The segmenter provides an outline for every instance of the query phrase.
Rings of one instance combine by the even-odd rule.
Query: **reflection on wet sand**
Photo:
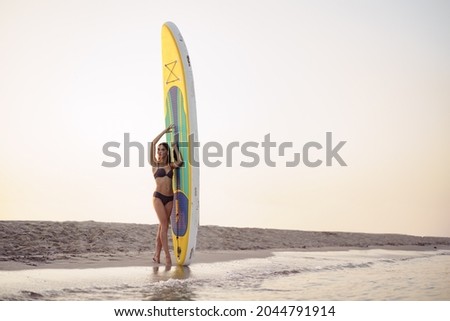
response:
[[[180,301],[189,301],[195,299],[195,295],[189,282],[180,282],[177,280],[184,280],[189,278],[191,274],[190,268],[186,266],[153,266],[153,273],[149,281],[149,287],[144,287],[143,299],[151,301],[163,301],[167,300]]]

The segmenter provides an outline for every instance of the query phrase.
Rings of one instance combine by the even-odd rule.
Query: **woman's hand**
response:
[[[170,125],[166,128],[165,132],[168,133],[172,132],[174,130],[175,126],[176,125],[172,124]]]

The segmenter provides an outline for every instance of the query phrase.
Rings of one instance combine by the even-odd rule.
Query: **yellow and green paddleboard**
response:
[[[184,40],[175,24],[167,21],[162,28],[162,59],[164,95],[164,110],[166,127],[171,124],[175,125],[174,130],[166,135],[166,139],[170,147],[173,142],[177,143],[185,164],[176,170],[173,179],[174,203],[171,218],[171,225],[174,253],[178,265],[189,265],[192,261],[195,250],[199,220],[199,166],[198,151],[193,143],[198,141],[197,121],[193,78],[190,60]]]

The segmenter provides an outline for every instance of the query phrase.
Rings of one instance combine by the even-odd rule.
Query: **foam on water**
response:
[[[318,252],[275,252],[272,257],[224,262],[193,264],[189,267],[173,267],[167,271],[163,266],[84,269],[52,269],[9,271],[0,271],[1,288],[0,293],[0,300],[450,300],[450,251],[400,251],[378,250],[354,250],[352,251]]]

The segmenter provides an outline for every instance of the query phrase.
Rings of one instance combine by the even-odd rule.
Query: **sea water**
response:
[[[235,300],[353,300],[450,300],[450,251],[443,250],[429,251],[394,251],[381,249],[320,252],[275,252],[269,257],[210,263],[195,263],[188,267],[173,267],[169,269],[163,266],[98,268],[94,269],[41,269],[14,271],[0,271],[0,300],[7,300],[200,300],[204,301]]]

